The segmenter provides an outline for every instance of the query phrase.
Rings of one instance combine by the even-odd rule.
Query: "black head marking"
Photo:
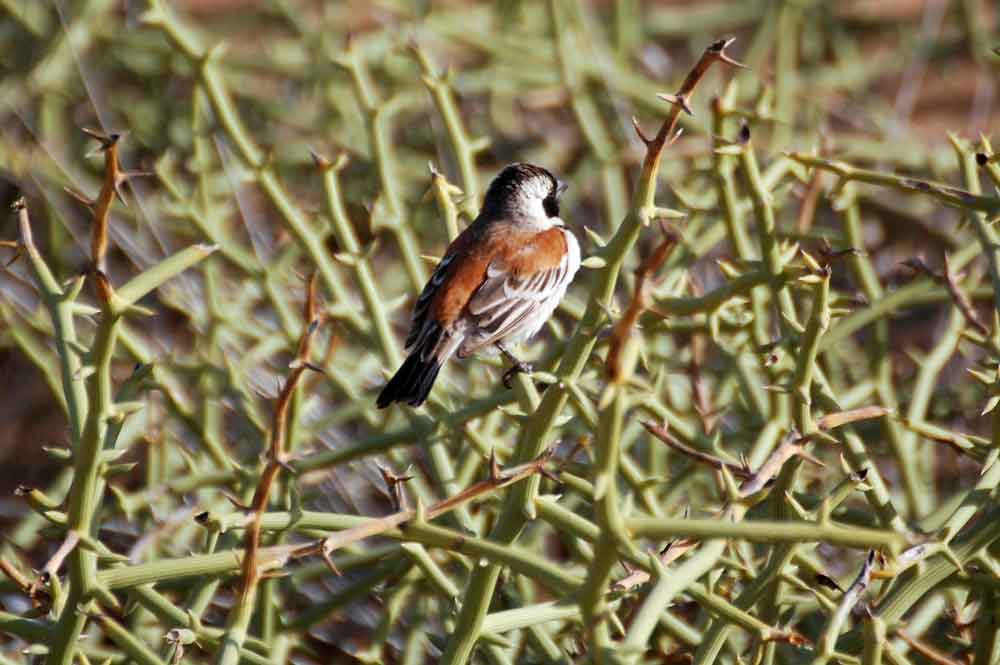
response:
[[[549,218],[559,217],[560,212],[559,205],[559,199],[568,186],[566,182],[556,179],[555,182],[555,187],[543,201],[543,206]]]
[[[559,215],[558,198],[567,186],[560,181],[548,170],[536,165],[525,163],[514,163],[504,168],[488,187],[484,202],[484,212],[504,213],[512,206],[517,206],[524,196],[541,198],[545,212],[551,218]]]

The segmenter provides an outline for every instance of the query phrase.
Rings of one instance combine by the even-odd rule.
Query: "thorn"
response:
[[[64,187],[64,192],[77,201],[92,211],[93,211],[95,204],[94,200],[90,198],[78,191],[69,187]]]
[[[729,56],[724,50],[736,40],[733,36],[719,41],[710,46],[709,50],[713,52],[719,60],[725,63],[738,68],[746,68],[747,66]]]
[[[642,128],[638,119],[634,116],[631,117],[632,124],[638,136],[643,143],[648,146],[652,141],[644,132]]]
[[[287,459],[282,458],[274,460],[277,465],[291,475],[295,476],[297,472]]]
[[[4,269],[10,268],[21,256],[22,252],[20,251],[20,247],[15,244],[16,250],[11,259],[8,260],[4,265]]]
[[[223,497],[227,499],[234,507],[244,512],[249,512],[251,508],[247,505],[243,503],[234,495],[228,492],[223,490],[222,493]]]
[[[489,462],[490,481],[497,484],[501,481],[502,475],[502,470],[495,456],[495,449],[491,448]]]
[[[123,195],[122,186],[126,179],[122,174],[118,174],[114,177],[113,184],[113,188],[116,198],[127,208],[128,204]]]
[[[339,569],[334,562],[330,553],[323,549],[320,553],[325,563],[330,570],[335,576],[340,577],[342,576],[342,572]]]
[[[810,463],[821,468],[825,468],[826,465],[821,460],[807,452],[802,449],[798,449],[795,453],[797,456]]]
[[[114,182],[114,188],[116,196],[123,205],[128,206],[128,204],[123,195],[121,187],[123,184],[133,178],[140,177],[150,177],[155,175],[153,172],[137,170],[131,171],[122,171],[115,175]]]
[[[410,480],[415,476],[411,475],[397,475],[392,470],[377,464],[379,471],[390,490],[390,497],[396,511],[402,511],[407,508],[405,495],[402,491],[402,483]]]
[[[662,93],[657,94],[657,98],[672,104],[679,105],[688,116],[693,116],[693,111],[689,105],[686,96],[682,94],[677,95]]]
[[[321,171],[328,171],[332,166],[332,162],[324,156],[310,148],[309,152],[315,166]]]
[[[538,472],[544,477],[548,479],[557,484],[561,485],[562,483],[561,479],[557,476],[550,470],[545,467],[543,463],[538,466]]]
[[[290,572],[282,570],[272,570],[263,572],[260,576],[260,579],[279,579],[287,577],[290,575]]]
[[[101,144],[100,151],[102,152],[111,148],[117,144],[122,135],[118,133],[105,134],[99,131],[88,128],[80,128],[84,133],[96,140]]]

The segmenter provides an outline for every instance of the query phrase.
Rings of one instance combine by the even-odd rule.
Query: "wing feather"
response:
[[[466,355],[529,328],[535,323],[533,333],[548,317],[563,296],[580,265],[580,255],[578,243],[572,233],[564,230],[567,250],[559,264],[529,275],[516,275],[511,272],[503,259],[495,259],[487,269],[486,278],[469,302],[468,311],[472,316],[474,331],[462,346],[461,355]]]
[[[447,255],[437,265],[434,272],[417,299],[411,318],[411,327],[404,346],[408,350],[421,344],[426,336],[426,312],[438,288],[443,282],[448,273],[448,268],[454,259],[454,255]]]

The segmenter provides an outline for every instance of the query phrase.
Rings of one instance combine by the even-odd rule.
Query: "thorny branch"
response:
[[[940,274],[934,271],[919,257],[914,257],[906,260],[902,264],[918,272],[925,274],[934,281],[944,286],[969,325],[985,336],[989,335],[989,329],[978,317],[971,301],[958,285],[958,281],[962,276],[955,275],[951,269],[947,253],[945,253],[943,261],[943,270]]]
[[[655,249],[643,260],[636,273],[633,298],[625,312],[615,326],[610,341],[606,364],[606,372],[610,381],[617,383],[622,379],[621,355],[630,335],[640,316],[651,304],[650,291],[653,286],[651,281],[673,251],[680,239],[679,233],[662,221],[660,227],[664,237]]]
[[[289,547],[288,552],[291,557],[296,558],[313,555],[321,555],[334,573],[339,574],[330,557],[333,552],[347,545],[379,534],[402,525],[413,520],[431,520],[485,494],[506,487],[537,473],[545,473],[545,467],[551,456],[551,451],[545,451],[542,455],[530,462],[508,469],[491,469],[488,478],[472,485],[457,494],[426,508],[421,507],[400,510],[384,517],[371,520],[360,526],[335,533],[319,541],[303,546]]]
[[[271,426],[270,444],[267,454],[267,462],[255,491],[250,507],[251,520],[247,527],[245,535],[245,552],[243,560],[243,572],[242,595],[245,602],[252,598],[259,576],[256,558],[261,539],[261,518],[268,505],[274,484],[281,470],[289,467],[286,452],[286,441],[288,429],[288,413],[293,396],[304,373],[308,370],[323,371],[311,363],[310,356],[313,340],[321,320],[318,301],[316,273],[309,276],[303,314],[306,323],[299,340],[296,356],[290,365],[290,373],[276,401]]]

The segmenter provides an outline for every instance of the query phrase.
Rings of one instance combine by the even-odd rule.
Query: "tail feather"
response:
[[[407,359],[383,389],[377,399],[376,404],[378,408],[385,408],[394,402],[403,402],[415,407],[420,406],[426,399],[440,370],[441,364],[433,359],[422,361],[420,350],[416,350]]]

